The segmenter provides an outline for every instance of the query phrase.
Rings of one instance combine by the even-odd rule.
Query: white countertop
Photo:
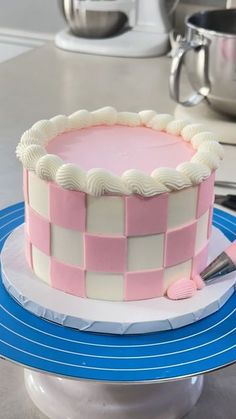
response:
[[[58,50],[50,43],[0,65],[0,96],[1,100],[0,117],[0,188],[1,192],[0,205],[2,207],[22,200],[21,166],[15,159],[15,147],[19,140],[20,134],[38,120],[62,113],[69,114],[81,107],[91,109],[107,105],[111,105],[119,109],[124,109],[133,111],[148,108],[152,108],[162,112],[174,112],[175,105],[170,99],[168,93],[168,78],[170,61],[167,57],[144,59],[128,59],[83,55]],[[206,376],[204,391],[199,402],[187,418],[192,419],[204,418],[208,415],[215,419],[236,419],[236,367],[232,366]],[[6,419],[41,419],[45,418],[33,405],[25,392],[22,367],[0,360],[0,417]],[[235,161],[236,155],[236,146],[225,146],[225,159],[217,173],[217,179],[236,181]]]

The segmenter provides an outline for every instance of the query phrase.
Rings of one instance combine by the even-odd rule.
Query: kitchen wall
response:
[[[49,34],[53,34],[65,26],[65,23],[59,9],[59,0],[0,0],[0,28],[12,28],[16,30],[29,31]]]

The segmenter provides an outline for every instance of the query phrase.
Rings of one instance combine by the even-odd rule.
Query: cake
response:
[[[59,115],[48,120],[40,120],[24,133],[17,147],[17,155],[23,165],[23,183],[25,206],[25,245],[27,262],[38,278],[49,286],[81,298],[116,301],[128,301],[165,297],[173,299],[192,297],[203,285],[198,274],[206,267],[213,209],[215,172],[223,155],[223,148],[218,142],[215,134],[208,131],[200,124],[192,124],[184,120],[177,120],[167,114],[158,114],[151,109],[137,113],[118,112],[111,106],[92,111],[80,110],[67,117]]]

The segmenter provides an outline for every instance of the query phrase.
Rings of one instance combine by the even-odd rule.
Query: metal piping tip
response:
[[[236,270],[236,266],[235,265],[231,259],[227,254],[226,252],[223,252],[206,267],[200,274],[201,278],[205,281],[203,282],[209,282],[219,277],[227,274],[235,270]]]

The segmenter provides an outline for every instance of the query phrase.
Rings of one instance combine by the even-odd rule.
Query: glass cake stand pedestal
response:
[[[37,407],[51,419],[109,419],[126,419],[134,417],[138,419],[175,419],[183,417],[191,410],[200,396],[203,384],[203,374],[233,364],[236,359],[236,295],[235,291],[220,310],[205,318],[182,328],[146,334],[128,335],[109,335],[98,333],[82,332],[68,327],[64,327],[36,316],[16,302],[9,294],[0,279],[0,356],[18,364],[25,368],[25,382],[28,393]],[[0,249],[11,232],[24,221],[24,204],[20,203],[0,211]],[[214,215],[214,223],[233,241],[236,236],[236,226],[235,217],[217,209]]]
[[[203,376],[193,377],[186,379],[161,383],[127,384],[119,384],[98,382],[78,381],[70,380],[52,376],[25,369],[25,383],[28,394],[34,403],[45,415],[51,419],[128,419],[132,418],[139,419],[179,419],[186,415],[191,410],[198,400],[201,394],[203,386]]]

